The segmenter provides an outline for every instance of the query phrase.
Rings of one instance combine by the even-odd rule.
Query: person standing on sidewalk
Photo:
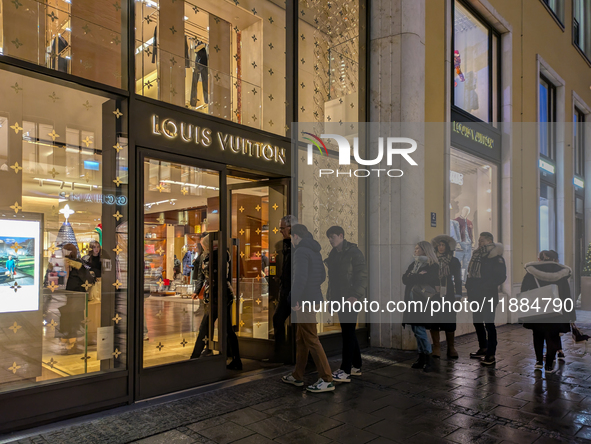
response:
[[[560,313],[551,312],[538,317],[534,316],[530,322],[525,321],[523,326],[533,331],[533,341],[536,358],[535,370],[543,369],[543,352],[545,340],[547,349],[545,370],[547,374],[554,373],[556,369],[554,362],[557,353],[561,348],[560,333],[570,333],[570,323],[575,321],[576,315],[574,310],[570,313],[564,311]],[[521,287],[521,292],[527,291],[554,284],[558,287],[559,296],[563,304],[566,299],[572,299],[568,280],[572,275],[572,271],[568,266],[558,263],[558,254],[552,250],[545,252],[543,261],[531,262],[525,265],[526,274],[523,279]]]
[[[431,240],[439,262],[439,276],[441,291],[442,301],[450,302],[450,308],[455,301],[462,298],[462,291],[461,262],[453,256],[456,246],[456,242],[451,236],[445,235],[440,235]],[[433,348],[432,355],[435,359],[440,357],[440,331],[444,331],[446,336],[447,348],[447,357],[453,359],[458,359],[458,354],[454,345],[454,336],[456,328],[456,312],[451,308],[435,315],[431,327],[431,335],[433,343]]]
[[[478,351],[470,354],[470,358],[481,359],[481,365],[490,366],[496,364],[495,356],[497,344],[497,336],[495,324],[495,312],[498,301],[498,288],[506,279],[506,266],[503,256],[503,245],[499,243],[494,243],[494,236],[488,232],[481,232],[478,242],[479,248],[474,251],[468,269],[468,277],[465,285],[469,302],[477,301],[482,310],[473,312],[473,323],[477,334],[479,345]]]
[[[407,270],[402,277],[402,281],[405,286],[405,301],[407,304],[411,301],[419,302],[423,304],[428,303],[429,299],[437,296],[439,292],[439,269],[438,260],[436,256],[432,245],[426,241],[421,241],[415,246],[414,255],[414,260],[409,266]],[[431,352],[432,351],[431,344],[428,339],[426,330],[430,327],[430,323],[427,322],[426,315],[421,312],[411,312],[408,310],[403,313],[403,327],[407,324],[409,324],[416,338],[419,355],[417,361],[410,366],[414,369],[422,369],[426,372],[432,371]]]
[[[279,228],[283,238],[282,242],[276,247],[276,250],[281,250],[280,261],[280,286],[278,302],[273,315],[273,319],[274,337],[275,341],[274,346],[274,356],[273,361],[278,362],[284,362],[286,337],[285,330],[285,322],[289,317],[291,313],[291,302],[290,297],[292,276],[291,275],[291,250],[292,246],[291,239],[291,226],[297,224],[297,220],[295,216],[287,215],[281,218]]]
[[[292,309],[295,313],[297,322],[296,345],[296,364],[294,372],[281,378],[283,382],[297,386],[303,386],[304,371],[308,360],[308,354],[311,354],[320,376],[317,382],[307,387],[308,391],[316,393],[320,392],[333,391],[335,388],[331,371],[326,355],[318,338],[316,316],[315,312],[307,306],[303,307],[303,301],[317,304],[324,302],[320,286],[326,278],[326,274],[320,253],[321,247],[304,225],[299,224],[291,227],[291,240],[293,245],[291,299]]]
[[[357,245],[344,239],[345,233],[343,228],[339,226],[332,226],[327,230],[326,234],[333,248],[324,262],[328,270],[328,286],[327,299],[331,301],[348,301],[352,304],[358,300],[364,300],[368,282],[368,276],[365,258]],[[359,344],[355,333],[358,313],[351,307],[343,307],[338,315],[342,334],[342,360],[340,369],[332,373],[334,382],[350,382],[350,376],[361,376],[361,369],[362,361]]]

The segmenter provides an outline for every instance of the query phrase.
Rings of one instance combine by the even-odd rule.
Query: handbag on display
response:
[[[555,299],[560,299],[558,286],[556,284],[552,284],[545,286],[540,286],[538,279],[534,277],[535,280],[538,287],[518,294],[516,298],[520,301],[524,298],[528,300],[528,310],[523,312],[520,309],[520,316],[518,319],[518,323],[532,323],[547,322],[553,317],[564,315],[562,303],[560,312],[553,310],[554,305],[550,305],[552,311],[546,313],[544,309],[547,303],[544,299],[551,299],[552,302]]]

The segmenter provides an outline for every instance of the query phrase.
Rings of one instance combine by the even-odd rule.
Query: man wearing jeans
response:
[[[482,364],[488,366],[494,365],[497,342],[496,328],[494,323],[496,307],[498,303],[498,288],[506,279],[506,267],[503,255],[503,245],[499,243],[494,243],[493,234],[484,231],[480,236],[478,242],[479,248],[474,251],[468,269],[468,276],[466,284],[467,295],[470,302],[477,301],[482,310],[473,312],[473,321],[479,344],[479,351],[470,354],[470,358],[481,359]]]
[[[342,362],[339,370],[333,372],[333,379],[338,382],[350,382],[350,376],[361,376],[361,366],[362,362],[359,344],[355,333],[358,313],[352,307],[354,302],[364,299],[368,281],[366,262],[363,254],[356,245],[344,239],[345,232],[341,226],[333,226],[328,229],[326,234],[333,249],[325,261],[328,271],[328,286],[327,299],[331,301],[349,301],[351,307],[343,307],[338,314],[342,335]]]

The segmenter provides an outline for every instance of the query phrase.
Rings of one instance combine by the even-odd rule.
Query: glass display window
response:
[[[556,250],[556,191],[555,187],[544,182],[540,182],[539,223],[539,250]]]
[[[498,117],[499,102],[497,97],[499,93],[500,86],[498,80],[498,39],[490,27],[481,20],[460,2],[456,0],[454,6],[453,61],[452,83],[453,99],[453,105],[481,120],[487,122],[496,122]]]
[[[7,98],[0,105],[0,137],[0,184],[3,190],[0,201],[0,342],[3,362],[10,363],[10,369],[0,373],[0,392],[73,376],[126,368],[127,244],[127,179],[118,174],[118,167],[127,157],[127,115],[125,102],[14,73],[0,70],[0,96]]]
[[[450,234],[457,242],[455,255],[460,261],[462,268],[462,278],[465,284],[468,267],[473,251],[478,245],[478,237],[481,232],[491,232],[498,242],[498,222],[499,218],[498,203],[498,168],[495,164],[452,148],[450,163]]]
[[[24,60],[52,69],[118,88],[126,89],[123,73],[126,72],[125,53],[122,49],[123,37],[126,31],[125,22],[122,17],[127,8],[127,0],[117,0],[109,3],[62,0],[23,0],[13,1],[3,0],[0,5],[0,54]]]
[[[286,135],[286,82],[285,3],[266,0],[219,1],[195,0],[187,1],[165,0],[144,0],[136,3],[135,15],[136,31],[136,92],[144,96],[174,104],[234,122],[281,135]]]

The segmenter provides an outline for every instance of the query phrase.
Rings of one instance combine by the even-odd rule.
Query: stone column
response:
[[[402,275],[411,261],[415,244],[425,235],[423,122],[425,118],[424,108],[425,92],[424,82],[425,58],[425,0],[372,0],[370,7],[371,14],[369,52],[371,68],[369,118],[371,122],[379,122],[379,137],[402,136],[412,138],[418,142],[418,148],[412,155],[418,166],[411,166],[399,156],[394,156],[393,165],[386,165],[386,155],[379,168],[401,168],[404,172],[403,178],[371,177],[369,183],[369,256],[370,300],[380,302],[381,308],[385,308],[388,301],[398,301],[404,298],[404,287],[401,281]],[[403,331],[399,316],[385,312],[371,314],[371,346],[410,349],[416,348],[414,337],[408,327]],[[377,143],[376,131],[372,128],[368,158],[376,158]],[[394,130],[400,134],[385,134]]]

